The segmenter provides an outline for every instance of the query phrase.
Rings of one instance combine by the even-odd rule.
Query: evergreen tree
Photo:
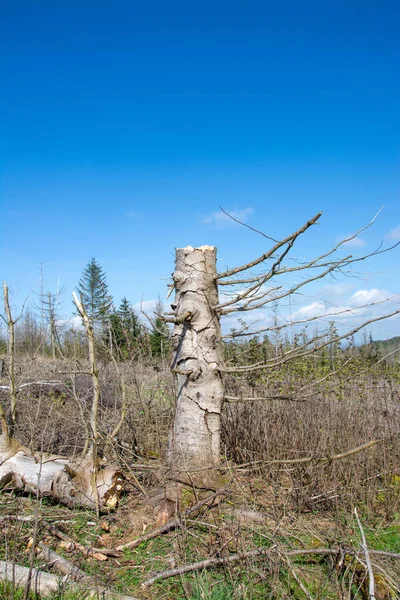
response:
[[[150,334],[150,345],[152,357],[165,357],[167,351],[170,345],[170,331],[167,325],[160,316],[164,310],[163,303],[159,297],[155,311],[154,327]]]
[[[120,306],[118,310],[118,314],[120,318],[123,327],[127,332],[130,338],[130,339],[134,340],[138,338],[141,332],[141,326],[138,317],[134,311],[130,302],[124,296],[121,301]]]
[[[102,268],[93,256],[86,266],[79,281],[77,291],[84,308],[85,309],[92,324],[96,328],[104,327],[110,315],[110,309],[112,305],[112,298],[108,291],[108,287],[106,281],[106,276]]]
[[[141,334],[142,327],[138,317],[134,311],[130,302],[124,296],[117,311],[110,315],[109,319],[112,335],[112,339],[121,352],[126,356],[128,356],[130,351],[137,343]]]

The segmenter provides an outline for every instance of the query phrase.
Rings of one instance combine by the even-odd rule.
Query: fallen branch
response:
[[[202,500],[193,506],[185,510],[184,513],[173,518],[163,525],[149,532],[130,542],[120,545],[116,549],[117,551],[121,551],[126,548],[135,548],[144,542],[159,536],[181,526],[182,520],[196,512],[206,505],[213,501],[217,496],[225,494],[227,491],[227,486],[218,490],[206,498]]]
[[[12,515],[4,515],[0,516],[0,523],[4,521],[10,521],[27,522],[31,522],[35,520],[35,516],[33,515],[24,516]]]
[[[38,556],[45,559],[49,566],[63,575],[79,583],[84,584],[86,588],[92,588],[98,594],[97,598],[106,598],[110,597],[115,598],[115,594],[107,588],[98,584],[94,578],[83,571],[66,559],[42,543],[39,543],[39,551]],[[131,597],[116,595],[121,600],[126,600],[130,599],[135,600]]]
[[[91,456],[83,457],[76,456],[72,458],[59,456],[40,452],[35,453],[29,448],[24,446],[17,440],[9,435],[7,425],[0,406],[0,419],[3,434],[0,438],[0,488],[10,485],[13,489],[31,493],[37,493],[41,496],[50,496],[55,500],[71,507],[86,506],[90,508],[113,509],[117,505],[123,489],[123,475],[117,466],[107,464],[103,461],[97,460],[95,467]],[[94,473],[96,477],[96,486],[92,485]]]
[[[52,386],[63,385],[63,381],[31,381],[33,382],[28,382],[17,386],[17,391],[19,391],[24,388],[35,385],[46,386]],[[6,385],[0,385],[0,390],[6,390],[10,391],[11,387]]]
[[[284,553],[275,545],[268,548],[259,548],[246,552],[239,553],[220,558],[216,557],[209,558],[195,563],[188,564],[161,572],[146,580],[142,583],[141,588],[147,588],[157,581],[166,579],[177,575],[181,575],[186,573],[216,566],[225,565],[245,560],[251,558],[275,556],[282,559],[288,559],[292,557],[311,555],[333,555],[333,556],[346,554],[352,556],[358,556],[358,552],[353,549],[343,549],[343,547],[333,548],[321,548],[292,550]],[[369,550],[370,554],[384,556],[388,556],[392,558],[400,559],[400,554]]]
[[[92,584],[93,582],[90,576],[66,559],[51,549],[43,543],[39,542],[37,550],[38,558],[42,558],[47,562],[48,566],[54,569],[63,575],[65,575],[78,582],[88,582],[90,579]]]
[[[70,581],[68,576],[62,577],[33,568],[29,579],[29,568],[7,561],[0,561],[0,581],[9,582],[19,588],[24,588],[29,581],[33,592],[39,597],[50,598],[59,597],[61,591],[66,588],[79,593],[81,598],[99,598],[98,589],[90,589],[85,585],[84,591],[79,587],[77,583]],[[139,600],[138,597],[122,595],[108,590],[103,590],[101,597],[108,600]]]
[[[118,557],[119,553],[114,550],[105,549],[101,548],[96,548],[85,546],[75,541],[66,534],[52,524],[42,523],[47,530],[53,535],[59,539],[70,544],[70,550],[77,549],[86,556],[93,558],[100,561],[104,561],[108,559],[109,556]]]
[[[221,565],[227,565],[235,562],[239,562],[246,559],[262,556],[275,556],[279,557],[279,552],[275,545],[269,548],[259,548],[246,552],[242,552],[237,554],[233,554],[223,558],[213,557],[194,563],[188,564],[175,568],[166,570],[148,579],[142,583],[142,588],[147,588],[157,581],[166,579],[177,575],[181,575],[190,572]],[[295,550],[287,552],[285,555],[289,557],[311,554],[318,555],[335,555],[339,553],[340,549],[319,548],[311,550]]]

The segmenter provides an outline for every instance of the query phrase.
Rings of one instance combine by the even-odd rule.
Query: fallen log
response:
[[[4,561],[0,561],[0,581],[12,583],[15,587],[24,588],[30,582],[31,590],[38,596],[44,598],[52,598],[57,597],[63,589],[75,590],[80,593],[80,598],[99,598],[99,589],[102,598],[109,600],[139,600],[139,597],[122,595],[103,588],[88,588],[85,580],[83,589],[70,579],[68,575],[61,577],[33,568],[30,573],[30,569],[11,562]]]
[[[47,562],[47,566],[50,567],[61,574],[68,577],[77,582],[82,582],[91,583],[93,588],[93,579],[82,570],[44,544],[39,542],[37,550],[37,555],[39,559],[43,559]]]
[[[41,496],[49,496],[56,501],[71,507],[83,506],[95,509],[105,510],[115,508],[123,490],[123,479],[121,471],[116,466],[108,466],[98,461],[95,468],[92,456],[71,459],[66,457],[33,452],[11,437],[0,436],[0,490],[7,486],[13,487],[14,489],[31,493],[37,493]]]

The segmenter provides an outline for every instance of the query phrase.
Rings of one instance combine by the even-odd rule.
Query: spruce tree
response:
[[[141,326],[138,317],[134,311],[131,304],[126,297],[123,297],[118,310],[118,314],[120,318],[123,327],[127,332],[127,334],[132,341],[138,338],[140,334],[141,330]]]
[[[167,325],[160,316],[164,310],[163,304],[160,297],[156,305],[155,313],[154,327],[150,334],[150,342],[151,354],[153,358],[160,357],[164,358],[170,346],[170,331]]]
[[[142,328],[138,317],[134,311],[130,302],[124,296],[117,311],[110,315],[110,323],[113,340],[124,356],[129,356],[129,352],[137,343],[141,334]]]
[[[107,321],[109,317],[112,304],[112,298],[109,293],[106,281],[106,276],[102,268],[93,256],[86,266],[79,281],[77,289],[80,299],[92,323],[93,327],[98,328],[103,327]]]

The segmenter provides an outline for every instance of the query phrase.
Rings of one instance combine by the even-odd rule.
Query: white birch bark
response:
[[[110,509],[115,508],[123,489],[123,482],[121,473],[117,467],[100,465],[96,469],[96,487],[93,486],[93,462],[92,457],[70,459],[66,457],[38,453],[34,453],[14,439],[6,439],[0,435],[0,490],[6,485],[27,492],[34,492],[39,491],[40,496],[50,496],[55,500],[72,507],[79,506],[86,506],[90,508]]]
[[[216,466],[220,460],[220,416],[224,395],[223,383],[219,369],[221,362],[221,335],[219,317],[213,308],[218,305],[218,290],[216,280],[216,248],[208,246],[194,248],[188,247],[176,249],[176,268],[173,276],[176,294],[174,307],[175,313],[175,327],[173,332],[174,354],[172,369],[177,379],[177,393],[175,415],[169,443],[169,463],[174,472],[183,473]],[[208,481],[210,474],[206,472],[196,474],[196,480]]]

